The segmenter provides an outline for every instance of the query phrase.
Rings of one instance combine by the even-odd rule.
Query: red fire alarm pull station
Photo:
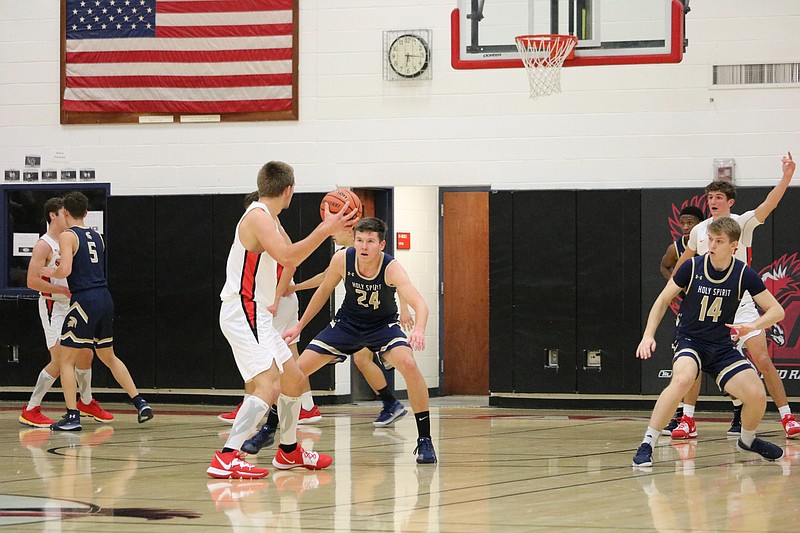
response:
[[[411,237],[410,232],[397,232],[397,249],[402,250],[410,250],[411,246]]]

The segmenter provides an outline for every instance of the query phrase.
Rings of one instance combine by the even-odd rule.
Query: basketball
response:
[[[363,206],[358,196],[350,190],[341,188],[330,192],[325,195],[320,204],[320,215],[324,220],[325,204],[327,201],[329,212],[332,214],[338,213],[343,208],[345,203],[349,201],[349,206],[348,213],[355,209],[358,213],[357,218],[361,218]]]

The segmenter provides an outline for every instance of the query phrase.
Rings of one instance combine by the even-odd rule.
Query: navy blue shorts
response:
[[[110,293],[107,288],[102,287],[73,294],[70,303],[64,322],[60,339],[61,345],[76,348],[105,348],[113,345],[113,324],[114,306]]]
[[[755,369],[751,362],[736,349],[733,344],[723,346],[718,344],[710,344],[700,341],[683,337],[676,337],[673,346],[674,353],[673,362],[680,357],[690,357],[695,360],[699,370],[704,372],[715,378],[718,387],[721,392],[725,392],[725,386],[730,379],[737,374],[748,369]]]
[[[334,320],[308,344],[307,348],[318,353],[336,357],[339,362],[343,362],[351,355],[363,348],[367,348],[376,354],[384,367],[388,369],[392,366],[383,361],[381,356],[386,352],[399,346],[410,347],[406,336],[398,322],[384,324],[369,330],[357,329],[343,321]]]

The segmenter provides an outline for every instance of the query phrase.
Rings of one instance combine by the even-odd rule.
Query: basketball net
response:
[[[523,35],[516,37],[515,42],[521,58],[528,75],[530,87],[530,98],[532,99],[560,92],[560,73],[566,59],[574,57],[573,51],[578,41],[577,37],[570,35]]]

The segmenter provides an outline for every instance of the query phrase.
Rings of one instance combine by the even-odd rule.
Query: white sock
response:
[[[312,393],[311,391],[307,391],[302,393],[300,399],[301,397],[301,406],[303,410],[307,411],[311,411],[315,405]]]
[[[685,416],[692,418],[694,417],[695,413],[695,405],[684,404],[684,409],[683,411]]]
[[[254,395],[250,395],[243,401],[242,405],[237,414],[224,448],[240,450],[244,441],[252,435],[260,421],[269,407],[262,399]]]
[[[756,436],[756,430],[746,430],[742,428],[740,439],[746,446],[750,447],[752,444]]]
[[[789,405],[788,404],[782,407],[779,407],[779,411],[781,418],[782,418],[787,415],[791,415],[791,409]]]
[[[46,393],[50,390],[57,378],[53,377],[43,369],[39,375],[26,409],[29,410],[39,406]]]
[[[280,393],[278,400],[278,410],[280,433],[280,444],[285,445],[295,444],[297,442],[296,433],[301,405],[301,397],[290,397]]]
[[[661,431],[648,426],[643,439],[642,443],[650,444],[654,448],[660,435]]]
[[[739,407],[743,405],[743,404],[742,400],[738,399],[732,399],[732,403],[734,407]]]
[[[81,400],[84,404],[88,404],[92,402],[91,383],[92,372],[91,368],[85,369],[80,369],[76,367],[75,370],[75,374],[77,385]]]

